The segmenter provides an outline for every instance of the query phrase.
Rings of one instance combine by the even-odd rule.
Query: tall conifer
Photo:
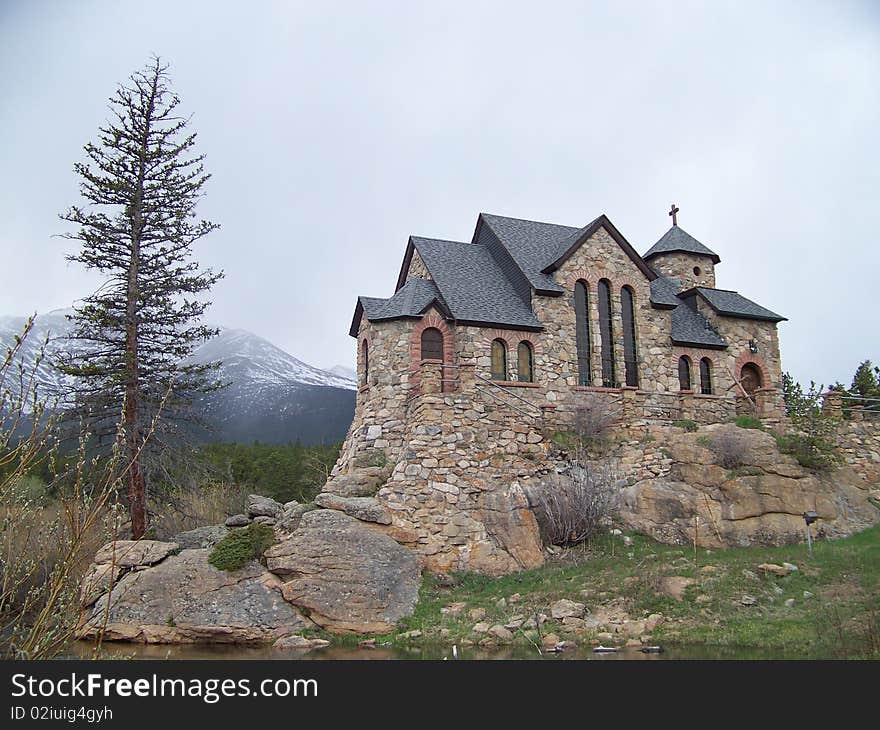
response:
[[[73,412],[85,420],[97,435],[110,435],[120,447],[126,465],[125,478],[134,538],[142,537],[147,527],[146,502],[145,441],[152,440],[154,451],[183,434],[199,394],[216,389],[216,364],[194,364],[188,359],[197,345],[218,333],[200,322],[208,303],[202,296],[224,273],[201,268],[192,258],[192,244],[218,227],[215,223],[196,219],[195,209],[209,175],[203,170],[204,155],[194,153],[195,134],[188,130],[189,120],[178,115],[179,98],[170,89],[167,67],[157,57],[118,88],[110,100],[111,120],[99,129],[98,142],[85,145],[86,162],[75,164],[84,205],[71,207],[61,218],[78,226],[78,231],[65,235],[82,243],[79,252],[67,258],[104,275],[105,283],[74,309],[72,343],[58,367],[74,377]]]

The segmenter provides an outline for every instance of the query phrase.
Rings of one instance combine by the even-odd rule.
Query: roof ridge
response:
[[[711,291],[717,291],[730,293],[739,294],[740,293],[736,290],[721,289],[716,287],[708,287],[699,285],[692,288],[697,289],[705,289]]]
[[[502,218],[508,220],[512,220],[543,225],[547,225],[566,228],[570,228],[574,230],[582,230],[582,227],[567,225],[569,224],[554,223],[547,221],[540,221],[532,219],[522,218],[512,216],[508,216],[492,213],[482,212],[478,215],[485,216],[490,216],[496,218]]]
[[[451,243],[465,245],[477,245],[470,242],[460,241],[456,241],[448,239],[430,238],[431,237],[411,235],[410,238],[414,240],[418,240],[435,242],[442,243]]]

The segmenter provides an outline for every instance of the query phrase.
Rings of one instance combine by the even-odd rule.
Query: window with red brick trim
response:
[[[534,382],[534,363],[532,345],[527,341],[524,340],[519,343],[517,350],[517,362],[518,380],[521,382]]]
[[[444,345],[442,332],[438,328],[431,327],[425,329],[421,335],[421,360],[438,360],[442,361],[444,358]]]
[[[508,377],[507,352],[507,343],[503,340],[499,338],[492,341],[491,348],[491,380],[507,381]]]
[[[692,389],[690,362],[686,356],[680,356],[678,364],[678,374],[680,390],[684,391],[688,391]]]
[[[700,360],[700,368],[701,390],[701,394],[712,394],[713,390],[712,384],[711,363],[708,358],[705,357]]]

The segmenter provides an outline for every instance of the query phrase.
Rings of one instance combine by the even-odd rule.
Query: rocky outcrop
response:
[[[868,484],[847,466],[816,474],[806,470],[791,457],[780,453],[772,436],[758,429],[742,429],[730,424],[707,426],[696,433],[671,433],[664,445],[672,462],[667,475],[642,480],[623,490],[620,496],[620,518],[626,526],[665,543],[680,544],[693,543],[695,531],[698,543],[704,547],[778,545],[803,541],[805,527],[803,516],[804,511],[816,511],[821,518],[813,527],[813,536],[835,538],[850,535],[877,522],[880,512],[868,502]],[[718,452],[726,447],[734,453],[736,466],[720,467]]]
[[[173,537],[172,541],[178,544],[181,549],[191,549],[208,548],[212,547],[223,539],[228,534],[229,530],[223,525],[213,525],[196,528],[179,534]]]
[[[104,546],[96,553],[94,560],[95,565],[113,564],[122,568],[149,566],[161,561],[180,548],[177,543],[152,540],[117,540]]]
[[[537,567],[543,564],[544,556],[540,530],[524,490],[517,481],[508,486],[498,485],[482,494],[474,518],[483,525],[486,533],[486,539],[476,542],[471,551],[469,567],[473,571],[500,574]]]
[[[283,509],[283,505],[268,497],[256,494],[252,494],[247,496],[246,512],[250,518],[255,518],[263,516],[268,517],[275,518],[279,516]]]
[[[315,499],[315,503],[322,507],[341,511],[362,521],[388,525],[392,522],[390,513],[373,497],[345,497],[329,493],[321,493]]]
[[[121,554],[124,546],[131,563],[136,553],[151,561],[158,553],[165,552],[166,558],[146,564],[132,564],[110,573],[110,564],[97,562],[83,587],[83,601],[86,605],[81,627],[81,637],[86,638],[102,633],[105,640],[121,640],[148,643],[183,643],[206,642],[245,643],[269,642],[300,631],[311,624],[281,596],[281,581],[255,561],[241,570],[227,573],[216,569],[208,563],[209,549],[188,549],[172,555],[177,544],[161,543],[138,549],[111,543],[100,550],[95,561],[103,560],[108,554]]]
[[[304,610],[311,620],[331,632],[384,633],[392,630],[398,620],[411,614],[416,603],[421,580],[419,563],[412,553],[389,537],[340,511],[324,509],[308,512],[303,516],[298,529],[265,553],[268,569],[287,580],[282,587],[283,598]]]

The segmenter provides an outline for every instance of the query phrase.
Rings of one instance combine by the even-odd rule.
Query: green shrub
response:
[[[793,433],[784,435],[774,434],[779,452],[794,456],[800,465],[808,469],[817,471],[829,468],[839,462],[839,457],[834,446],[819,435]]]
[[[759,419],[751,415],[742,414],[736,417],[734,421],[735,425],[744,429],[752,429],[763,430],[763,424]]]
[[[220,570],[230,571],[239,569],[247,565],[250,561],[262,558],[264,552],[276,542],[274,531],[271,527],[253,522],[246,528],[232,530],[225,538],[215,545],[209,557],[209,563]]]
[[[691,419],[680,419],[673,422],[673,426],[680,428],[688,432],[696,432],[698,429],[698,424]]]

